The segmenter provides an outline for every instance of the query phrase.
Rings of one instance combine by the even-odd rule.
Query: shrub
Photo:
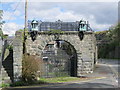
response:
[[[7,49],[12,50],[13,50],[13,46],[11,45],[7,45]]]
[[[38,56],[32,55],[27,55],[25,54],[23,58],[23,68],[22,72],[23,70],[22,77],[23,81],[30,83],[32,83],[36,81],[37,81],[37,77],[40,77],[42,74],[42,60],[37,57]]]
[[[15,87],[13,86],[25,86],[29,85],[29,84],[23,81],[18,81],[13,83],[9,86]]]
[[[1,87],[9,87],[11,85],[7,83],[2,83],[0,86]]]

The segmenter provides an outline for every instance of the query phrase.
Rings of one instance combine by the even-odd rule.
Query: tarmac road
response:
[[[47,89],[54,88],[113,88],[117,89],[120,88],[118,85],[118,80],[119,78],[117,74],[119,74],[118,71],[119,70],[118,67],[119,66],[117,60],[101,60],[96,66],[95,71],[91,74],[87,74],[84,76],[91,78],[93,78],[88,80],[82,81],[68,82],[56,84],[41,85],[35,86],[28,86],[22,87],[10,88],[2,89],[5,90],[24,90],[31,89],[29,90],[33,89],[32,90],[36,89],[34,90],[45,88],[43,89],[47,88],[45,89],[49,88]]]
[[[119,83],[118,81],[120,81],[120,64],[120,60],[116,60],[108,59],[110,60],[106,59],[101,61],[104,61],[101,63],[104,63],[108,65],[111,69],[113,73],[113,77],[117,80],[115,81],[118,82],[118,86],[119,84],[120,86],[120,82]]]

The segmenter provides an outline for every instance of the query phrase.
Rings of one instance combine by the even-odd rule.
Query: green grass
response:
[[[57,77],[55,78],[40,78],[40,81],[48,83],[57,83],[66,82],[78,80],[80,79],[76,77]]]

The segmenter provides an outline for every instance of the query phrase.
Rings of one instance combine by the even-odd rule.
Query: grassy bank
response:
[[[29,86],[42,85],[46,84],[50,84],[51,82],[51,84],[56,83],[61,83],[68,82],[72,82],[76,81],[74,82],[78,81],[82,81],[94,79],[97,77],[82,77],[84,78],[78,77],[56,77],[54,78],[41,78],[37,81],[33,82],[35,83],[29,83],[31,82],[28,83],[23,81],[19,81],[11,84],[12,85],[7,86],[9,85],[2,85],[2,87],[16,87]]]
[[[40,81],[48,83],[59,83],[66,82],[79,80],[81,78],[73,77],[57,77],[55,78],[40,78]]]

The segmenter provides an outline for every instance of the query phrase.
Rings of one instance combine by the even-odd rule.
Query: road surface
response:
[[[97,64],[95,69],[94,72],[95,73],[84,75],[87,77],[92,78],[87,80],[81,81],[68,82],[56,84],[39,85],[35,86],[27,86],[23,87],[9,88],[4,90],[21,90],[19,89],[24,90],[31,89],[35,90],[34,89],[36,90],[42,88],[49,88],[47,89],[52,88],[116,88],[114,89],[118,90],[119,86],[118,85],[118,81],[119,77],[118,74],[119,74],[118,72],[119,68],[118,70],[119,65],[118,64],[118,60],[102,60],[104,59],[100,60],[98,64]]]

